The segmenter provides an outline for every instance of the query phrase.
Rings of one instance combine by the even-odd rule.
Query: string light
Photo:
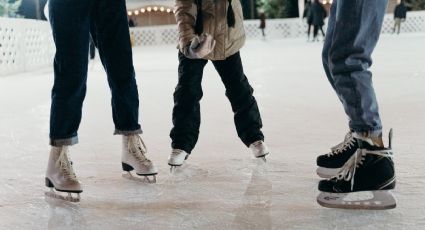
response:
[[[169,13],[175,13],[175,10],[170,9],[172,8],[167,8],[163,6],[149,6],[145,8],[141,8],[137,10],[132,11],[134,10],[127,11],[128,16],[136,15],[136,16],[140,14],[140,13],[153,12],[151,11],[157,12],[157,11]],[[324,4],[327,1],[328,1],[332,2],[332,0],[327,0],[323,0]]]

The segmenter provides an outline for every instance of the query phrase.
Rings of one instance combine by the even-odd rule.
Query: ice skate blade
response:
[[[169,164],[170,168],[170,173],[174,173],[178,168],[181,168],[183,164],[181,165],[177,165]]]
[[[327,179],[331,178],[338,174],[340,172],[340,168],[333,169],[331,168],[318,167],[316,171],[316,173],[319,177]]]
[[[322,192],[318,195],[317,200],[318,204],[324,207],[330,208],[349,209],[379,210],[392,209],[396,207],[396,202],[395,198],[390,191],[386,190],[381,190],[377,191],[345,193],[330,193]],[[372,193],[373,197],[364,199],[355,200],[347,199],[351,196],[360,196],[366,193]]]
[[[126,172],[128,173],[122,174],[122,177],[127,179],[130,180],[138,182],[153,184],[157,182],[156,175],[140,175],[140,177],[137,177],[133,176],[130,172]],[[152,176],[152,179],[148,177]]]
[[[270,155],[268,154],[270,153],[266,153],[266,154],[259,156],[254,157],[257,159],[261,159],[265,164],[267,161],[266,156]]]
[[[69,192],[67,196],[64,196],[55,192],[55,191],[52,190],[48,192],[45,192],[45,195],[48,197],[60,200],[62,200],[75,203],[80,201],[81,200],[80,195],[81,194],[77,193],[77,197],[73,197]]]

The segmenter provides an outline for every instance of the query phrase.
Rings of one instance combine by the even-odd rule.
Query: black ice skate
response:
[[[359,146],[358,149],[344,165],[336,176],[328,180],[321,180],[318,187],[321,192],[317,198],[317,202],[324,207],[334,208],[355,209],[390,209],[396,207],[396,200],[389,190],[394,189],[396,183],[393,156],[391,145],[392,132],[390,132],[390,144],[388,148],[374,146],[366,138],[358,142]],[[374,197],[369,197],[371,192]]]
[[[337,145],[331,148],[331,152],[317,157],[317,165],[318,167],[316,172],[320,177],[325,178],[330,178],[338,174],[341,168],[350,158],[358,149],[359,140],[354,137],[351,131],[346,134],[346,135],[343,141]]]

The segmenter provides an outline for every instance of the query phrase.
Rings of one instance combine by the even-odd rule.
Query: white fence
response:
[[[32,70],[52,65],[55,48],[51,34],[51,30],[48,22],[20,19],[10,19],[0,18],[0,76]],[[172,44],[177,44],[178,35],[176,29],[176,25],[167,26],[136,28],[132,28],[131,33],[135,36],[135,46],[146,46]],[[267,21],[267,27],[266,32],[269,39],[295,38],[306,36],[306,27],[305,22],[298,19],[278,19]],[[402,33],[408,33],[425,32],[425,11],[420,11],[416,12],[409,12],[407,20],[402,26]],[[261,38],[261,32],[258,28],[260,22],[256,20],[249,20],[245,22],[246,32],[248,39],[256,39]],[[393,16],[389,13],[385,18],[382,33],[391,33],[393,25]]]
[[[132,28],[131,31],[135,38],[135,44],[138,46],[172,44],[176,44],[178,37],[175,24],[171,26],[148,27]],[[306,36],[307,27],[306,22],[299,19],[275,19],[271,20],[267,20],[267,27],[265,31],[269,39],[296,38]],[[425,11],[419,11],[415,12],[409,12],[407,20],[402,25],[402,32],[404,33],[425,32]],[[259,27],[259,20],[247,20],[245,23],[245,28],[248,39],[258,39],[262,37]],[[382,32],[386,34],[392,33],[394,22],[392,13],[385,16]]]
[[[0,18],[0,75],[6,75],[19,72],[30,71],[38,68],[47,66],[53,63],[53,57],[55,50],[50,27],[48,23],[40,21],[19,19],[10,19]]]

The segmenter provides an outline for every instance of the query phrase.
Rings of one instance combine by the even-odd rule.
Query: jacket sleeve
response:
[[[193,0],[175,0],[175,16],[178,28],[179,40],[179,49],[181,50],[188,45],[195,36],[195,31],[194,29],[195,27],[197,10],[196,6],[193,2]]]

